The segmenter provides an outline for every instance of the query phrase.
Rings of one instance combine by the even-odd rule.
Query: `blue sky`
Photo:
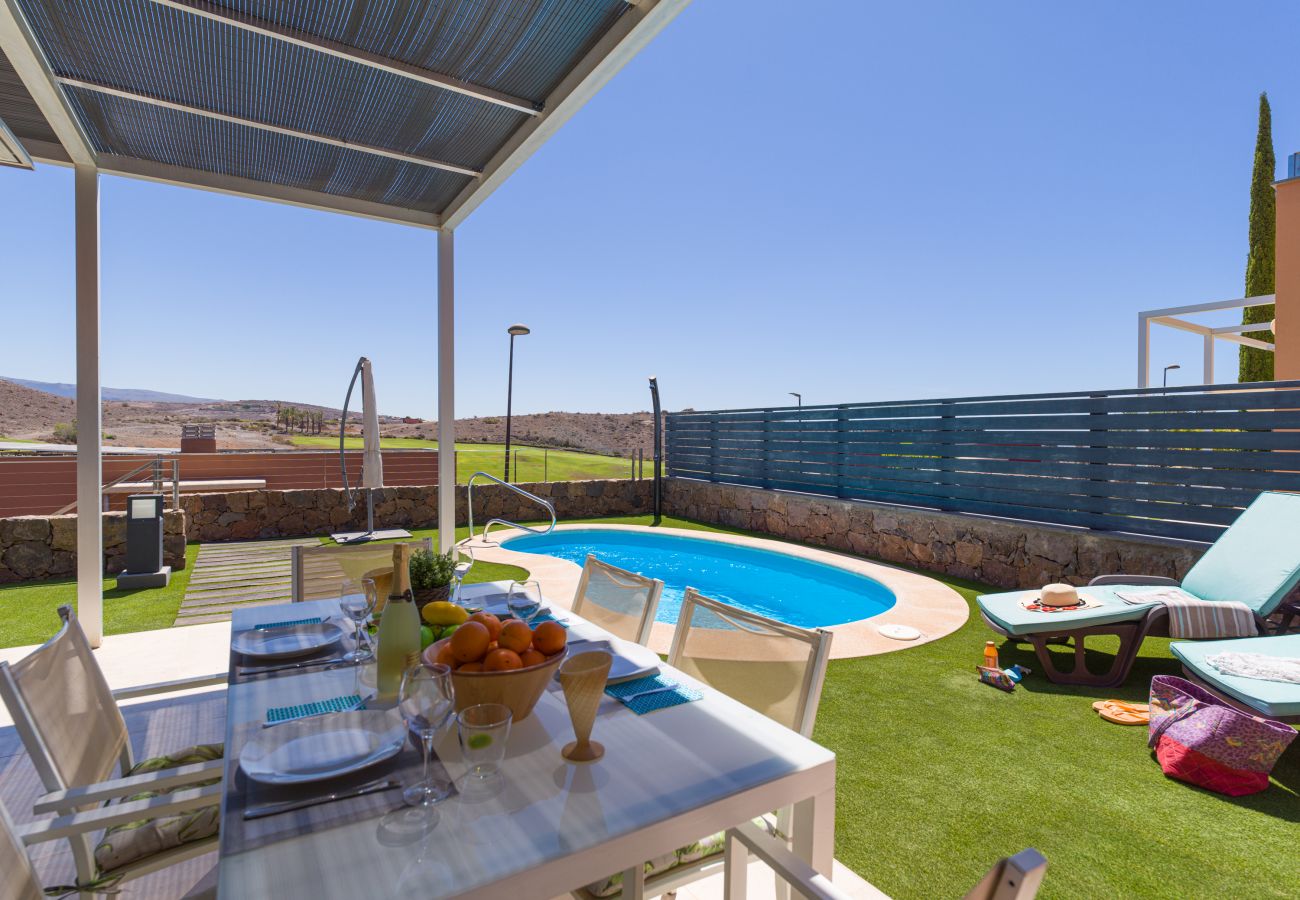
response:
[[[1241,296],[1257,93],[1270,91],[1279,171],[1300,143],[1300,79],[1293,44],[1300,12],[1293,4],[1204,2],[805,4],[711,0],[690,8],[458,230],[458,413],[488,415],[504,411],[506,325],[523,320],[534,332],[517,343],[515,411],[623,411],[647,408],[646,375],[659,375],[666,408],[775,405],[801,390],[806,404],[1134,385],[1136,311]],[[102,187],[104,384],[227,398],[274,398],[339,405],[356,355],[372,356],[383,411],[432,417],[436,406],[435,236],[432,232],[106,176]],[[73,381],[72,192],[70,171],[44,166],[36,174],[0,169],[0,252],[4,258],[0,374],[54,381]],[[1171,383],[1199,382],[1200,339],[1174,332],[1156,335],[1152,364],[1182,363]],[[1219,357],[1220,376],[1236,377],[1235,354],[1226,346]]]

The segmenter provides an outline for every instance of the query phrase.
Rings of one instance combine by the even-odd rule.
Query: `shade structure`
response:
[[[383,464],[380,449],[380,436],[378,410],[376,401],[372,362],[368,359],[362,359],[362,390],[364,411],[363,428],[363,462],[362,487],[368,489],[383,488]]]

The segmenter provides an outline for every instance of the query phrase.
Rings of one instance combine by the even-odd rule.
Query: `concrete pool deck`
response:
[[[895,605],[879,615],[827,628],[835,635],[831,645],[831,659],[857,658],[900,650],[942,638],[963,626],[969,615],[969,605],[956,591],[936,579],[884,564],[839,553],[776,540],[739,535],[658,526],[656,533],[768,550],[833,566],[877,580],[894,593],[897,599]],[[461,545],[469,547],[477,560],[508,564],[529,570],[531,578],[539,582],[544,594],[566,608],[570,606],[582,572],[578,564],[555,557],[514,551],[499,546],[504,541],[529,533],[520,529],[505,529],[490,533],[488,544],[476,538]],[[674,626],[656,621],[652,629],[649,648],[660,654],[668,653]],[[575,530],[644,531],[647,526],[629,525],[572,524],[556,526],[556,531]],[[922,633],[916,640],[902,641],[885,637],[877,631],[883,625],[904,625]]]

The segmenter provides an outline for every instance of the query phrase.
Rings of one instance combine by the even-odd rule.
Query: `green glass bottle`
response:
[[[377,690],[379,700],[393,700],[397,696],[403,675],[413,654],[418,657],[420,649],[420,617],[410,585],[409,562],[411,548],[406,543],[394,546],[393,559],[393,575],[388,601],[384,608],[377,635]]]

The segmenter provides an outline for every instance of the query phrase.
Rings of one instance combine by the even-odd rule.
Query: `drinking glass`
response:
[[[470,559],[466,560],[459,558],[454,568],[450,599],[453,604],[464,605],[461,601],[460,595],[464,580],[475,562],[473,551],[468,547],[464,547],[462,552],[467,553]]]
[[[507,602],[510,613],[531,626],[533,621],[541,611],[543,600],[540,585],[536,580],[521,582],[512,582],[509,588]]]
[[[433,805],[451,794],[452,786],[444,779],[429,777],[429,764],[433,742],[438,732],[448,721],[454,712],[454,688],[450,667],[442,664],[420,663],[408,669],[404,675],[399,691],[399,707],[409,727],[420,736],[423,752],[423,767],[421,780],[403,791],[404,800],[410,805],[425,809],[430,815],[434,814]]]
[[[467,766],[467,778],[471,780],[486,781],[498,773],[505,754],[512,718],[511,709],[503,704],[487,703],[468,707],[457,715],[458,735],[464,759]]]
[[[359,664],[372,658],[373,654],[364,625],[372,612],[377,598],[377,591],[373,579],[362,579],[360,586],[352,581],[344,581],[340,591],[340,605],[343,612],[354,623],[354,649],[344,654],[343,659],[348,662]]]

